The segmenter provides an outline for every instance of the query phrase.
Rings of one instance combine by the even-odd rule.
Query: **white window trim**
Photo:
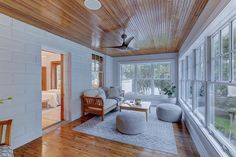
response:
[[[230,156],[232,156],[232,154],[236,154],[236,151],[230,143],[224,139],[222,135],[219,135],[219,132],[216,130],[212,130],[210,126],[211,126],[211,122],[210,120],[212,115],[211,112],[212,112],[210,108],[212,102],[210,102],[212,92],[208,89],[212,86],[210,85],[215,83],[220,84],[231,85],[236,86],[236,81],[233,81],[233,61],[232,54],[236,52],[233,48],[233,42],[232,38],[233,34],[232,27],[233,20],[236,20],[236,18],[231,18],[230,22],[228,22],[211,36],[206,38],[205,43],[206,41],[206,49],[205,47],[207,61],[206,62],[205,74],[206,90],[206,101],[207,103],[205,107],[205,126],[204,123],[198,123],[199,128],[201,128],[203,133],[205,131],[203,130],[208,130],[211,135],[211,136],[208,135],[209,139],[210,138],[214,137],[214,141],[217,141],[218,144],[221,145],[221,149]],[[218,33],[227,26],[228,24],[230,27],[230,45],[229,43],[230,49],[228,53],[230,56],[230,72],[229,81],[217,81],[212,79],[211,72],[212,57],[211,56],[211,47],[212,43],[211,40],[214,35]],[[179,94],[179,101],[185,109],[185,110],[192,111],[189,113],[196,123],[197,122],[201,121],[201,119],[197,118],[197,114],[194,114],[194,110],[190,108],[186,101],[182,99],[181,91]],[[223,56],[222,52],[221,43],[222,45],[221,33],[220,34],[220,56]],[[179,59],[182,64],[182,60],[186,60],[187,56],[186,58],[185,55]],[[185,87],[181,86],[179,90],[185,90]],[[179,80],[180,83],[183,79],[184,80],[182,76]],[[222,77],[221,73],[222,73],[220,69],[220,77]],[[183,72],[182,70],[182,74],[187,72]],[[181,65],[180,62],[179,65]],[[206,136],[206,131],[205,134]]]
[[[177,77],[175,73],[176,60],[174,59],[167,59],[163,60],[152,60],[144,61],[146,60],[138,61],[132,61],[126,62],[128,61],[122,62],[118,62],[119,71],[118,73],[119,77],[118,81],[119,79],[119,84],[120,88],[122,86],[121,81],[122,83],[122,70],[121,66],[127,64],[146,64],[144,63],[150,64],[154,63],[159,64],[166,64],[164,63],[170,64],[170,78],[171,82],[173,82],[177,88],[177,78]],[[132,96],[140,96],[148,98],[151,97],[158,97],[156,98],[162,97],[163,99],[163,95],[154,95],[153,93],[150,95],[146,95],[138,94],[137,91],[137,79],[136,77],[134,78],[135,84],[134,83],[135,92],[132,94],[127,94],[125,95]],[[137,72],[137,66],[135,66],[135,75]],[[176,90],[177,91],[179,89],[176,89]]]

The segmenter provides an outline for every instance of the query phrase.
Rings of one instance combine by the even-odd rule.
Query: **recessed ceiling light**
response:
[[[101,8],[101,4],[99,0],[85,0],[84,3],[85,6],[89,9],[93,10],[97,10]]]

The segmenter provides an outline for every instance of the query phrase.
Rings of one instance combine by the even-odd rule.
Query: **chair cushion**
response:
[[[96,97],[99,93],[97,89],[89,89],[85,91],[84,91],[83,95],[84,93],[84,96],[91,97]]]
[[[13,151],[9,146],[5,145],[4,146],[0,146],[0,156],[3,157],[14,157],[13,152]]]
[[[104,108],[105,110],[115,105],[117,105],[117,101],[113,99],[106,99],[104,104]]]

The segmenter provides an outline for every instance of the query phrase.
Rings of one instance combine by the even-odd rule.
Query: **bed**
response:
[[[47,106],[53,108],[58,106],[62,104],[61,103],[60,90],[50,90],[46,91],[42,91],[42,102],[47,102]]]

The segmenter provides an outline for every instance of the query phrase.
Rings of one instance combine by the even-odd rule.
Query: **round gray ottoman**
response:
[[[116,127],[119,132],[126,134],[132,135],[139,134],[144,132],[146,128],[146,123],[145,116],[144,116],[140,114],[134,113],[120,112],[116,117]]]
[[[182,116],[182,111],[180,107],[174,104],[168,103],[163,103],[159,105],[158,105],[156,109],[156,111],[158,119],[163,120],[161,121],[172,122],[177,122],[181,120]]]

